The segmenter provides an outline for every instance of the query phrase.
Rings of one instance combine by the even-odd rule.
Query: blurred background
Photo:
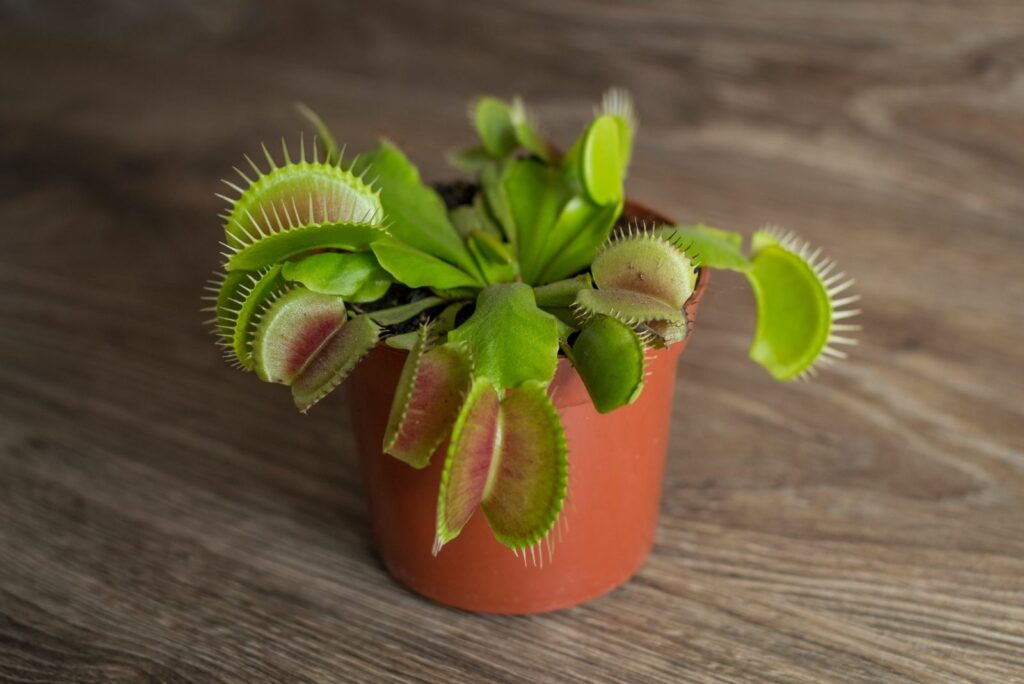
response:
[[[76,681],[83,668],[129,675],[315,679],[373,651],[382,671],[444,660],[452,681],[481,671],[494,681],[519,672],[519,658],[593,679],[629,672],[629,658],[643,658],[657,678],[714,664],[740,677],[747,657],[793,681],[844,671],[878,682],[899,665],[907,676],[972,672],[1004,682],[1019,661],[1024,543],[1024,4],[1019,0],[756,0],[603,2],[528,0],[326,2],[0,0],[0,637],[21,645],[0,653],[0,680],[30,660],[56,681]],[[632,92],[641,118],[627,194],[672,217],[745,232],[771,222],[798,231],[858,278],[866,328],[852,360],[813,384],[780,387],[744,357],[754,326],[752,297],[740,278],[716,272],[680,370],[671,456],[656,554],[641,578],[604,602],[565,615],[513,623],[439,612],[396,589],[376,566],[366,540],[363,501],[340,395],[299,417],[287,393],[225,367],[200,322],[200,287],[218,261],[220,179],[263,141],[294,140],[304,125],[293,103],[313,107],[352,154],[384,134],[397,141],[431,180],[453,177],[444,154],[472,139],[466,105],[475,95],[523,96],[550,137],[563,145],[577,136],[604,89],[615,84]],[[423,626],[381,616],[381,604],[435,616],[451,640],[417,636]],[[877,592],[901,596],[916,612],[872,604]],[[811,645],[778,625],[818,624]],[[638,646],[648,624],[659,625],[660,643]],[[623,641],[608,640],[593,625],[618,624]],[[882,643],[912,655],[896,664]],[[59,643],[71,660],[44,654]],[[575,643],[556,658],[550,644]],[[487,649],[500,636],[510,652]],[[720,640],[694,646],[703,633]]]

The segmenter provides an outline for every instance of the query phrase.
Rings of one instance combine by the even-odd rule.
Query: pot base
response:
[[[518,615],[539,614],[571,608],[599,598],[624,585],[643,568],[654,545],[652,543],[643,555],[637,561],[635,566],[631,568],[622,577],[609,577],[605,586],[592,587],[588,592],[573,595],[569,594],[562,596],[547,603],[540,603],[536,599],[520,602],[518,609],[511,601],[503,606],[483,607],[477,602],[460,594],[454,594],[436,591],[436,586],[428,582],[423,582],[421,576],[415,572],[405,572],[403,568],[392,566],[378,553],[378,557],[389,574],[401,585],[408,590],[435,603],[463,611],[491,614]]]

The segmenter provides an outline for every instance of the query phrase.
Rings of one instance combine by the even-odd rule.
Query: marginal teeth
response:
[[[263,229],[262,225],[265,224],[268,231],[271,231],[271,222],[265,208],[262,204],[260,207],[260,211],[264,220],[262,224],[257,224],[257,229],[262,237],[267,237],[268,235]]]
[[[250,233],[242,224],[236,224],[239,229],[249,238],[250,243],[254,242],[258,239]],[[258,226],[257,229],[258,231]]]
[[[835,349],[827,346],[823,348],[822,353],[826,355],[831,356],[838,359],[845,359],[849,356],[844,352]]]
[[[245,160],[249,163],[258,178],[264,175],[262,170],[258,167],[248,154],[244,155]]]
[[[627,121],[628,125],[631,130],[636,130],[637,124],[637,119],[633,102],[631,96],[626,90],[617,87],[610,89],[604,93],[599,112],[605,114],[617,115]]]
[[[232,182],[225,179],[221,179],[220,181],[240,194],[244,194],[244,190],[237,185]]]
[[[259,227],[259,224],[248,208],[246,208],[245,213],[253,225],[258,231]]]
[[[274,215],[276,225],[278,230],[283,230],[282,222],[279,213],[278,213],[276,204],[271,203],[271,209]]]
[[[840,293],[846,290],[855,284],[855,280],[851,279],[828,290],[830,297]]]
[[[272,171],[277,168],[277,164],[264,143],[261,143],[261,147],[269,164]],[[287,149],[285,146],[284,148],[284,152],[286,163],[290,163],[290,160],[288,158]],[[282,141],[283,147],[284,145],[284,141],[282,137]]]
[[[853,295],[832,302],[833,309],[837,309],[839,308],[858,301],[861,299],[860,295]]]
[[[831,287],[835,283],[840,281],[845,277],[845,273],[841,272],[840,273],[832,275],[827,278],[823,278],[822,283],[827,287]],[[819,271],[819,276],[823,275],[823,273]]]
[[[246,184],[252,185],[253,181],[240,169],[236,166],[233,168],[240,177],[248,183]]]

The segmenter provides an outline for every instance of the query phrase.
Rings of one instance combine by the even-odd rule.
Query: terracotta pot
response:
[[[493,538],[482,512],[478,511],[456,539],[445,546],[436,558],[432,554],[438,488],[446,444],[439,449],[426,469],[418,470],[382,453],[381,446],[393,395],[406,353],[383,346],[374,349],[346,382],[368,498],[373,539],[378,552],[391,574],[410,589],[439,603],[477,612],[517,614],[544,612],[575,605],[608,592],[631,577],[643,563],[651,549],[657,521],[678,358],[687,342],[654,352],[646,385],[636,403],[602,415],[595,410],[578,374],[563,357],[550,390],[566,431],[570,463],[569,497],[563,515],[562,533],[554,532],[552,555],[517,557]],[[703,270],[686,309],[691,324],[708,278]],[[626,210],[638,218],[659,217],[634,205]]]

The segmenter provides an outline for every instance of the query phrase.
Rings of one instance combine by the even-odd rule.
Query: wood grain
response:
[[[415,2],[64,3],[0,3],[0,682],[614,681],[1024,682],[1024,5],[1017,0],[617,2],[479,0],[457,6]],[[300,417],[282,392],[222,366],[196,313],[200,285],[216,261],[218,181],[244,153],[299,127],[290,102],[305,100],[356,150],[383,131],[402,143],[430,177],[444,177],[443,152],[468,139],[464,102],[477,93],[524,94],[557,140],[575,135],[598,93],[609,83],[632,89],[643,117],[629,193],[671,215],[746,231],[768,221],[793,228],[841,259],[864,295],[865,334],[854,360],[814,384],[778,386],[745,359],[753,306],[743,282],[726,274],[714,280],[681,370],[661,525],[653,558],[633,582],[591,605],[548,616],[509,618],[468,615],[429,605],[399,588],[381,570],[368,545],[364,504],[341,396]]]

